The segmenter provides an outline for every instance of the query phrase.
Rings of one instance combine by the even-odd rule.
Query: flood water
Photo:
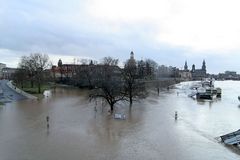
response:
[[[176,85],[176,89],[163,90],[158,97],[157,93],[152,93],[147,99],[134,103],[130,110],[128,104],[117,104],[115,112],[126,114],[126,120],[116,120],[107,112],[108,106],[104,106],[101,101],[95,102],[88,102],[86,91],[73,88],[57,88],[51,91],[45,93],[45,98],[37,101],[33,100],[27,100],[9,103],[4,106],[0,106],[0,160],[93,160],[119,160],[128,159],[137,160],[142,159],[146,160],[150,159],[173,160],[240,160],[240,149],[236,147],[228,147],[218,141],[218,136],[240,129],[240,103],[237,98],[240,93],[240,82],[234,81],[220,81],[215,83],[215,87],[222,87],[222,96],[221,100],[207,101],[197,101],[187,96],[189,86],[191,82],[187,82]],[[46,116],[50,117],[50,125],[48,130],[47,127]],[[178,120],[175,121],[174,116],[176,110],[178,113]]]

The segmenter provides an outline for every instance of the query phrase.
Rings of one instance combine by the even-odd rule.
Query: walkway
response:
[[[11,101],[16,101],[26,99],[26,97],[18,93],[9,87],[8,87],[7,83],[10,81],[6,80],[0,80],[0,88],[2,89],[3,93],[3,97],[9,99]]]

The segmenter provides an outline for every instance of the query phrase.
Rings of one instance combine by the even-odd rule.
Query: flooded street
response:
[[[96,102],[88,102],[86,91],[73,88],[58,88],[46,93],[44,100],[25,100],[6,104],[5,106],[0,106],[0,160],[76,160],[82,159],[85,160],[113,160],[131,159],[135,160],[144,159],[179,160],[240,160],[240,148],[228,147],[219,142],[216,137],[240,129],[240,103],[237,98],[240,94],[240,81],[220,81],[215,83],[215,87],[222,87],[222,99],[211,101],[197,101],[187,96],[189,86],[191,82],[187,82],[176,85],[176,89],[164,90],[158,95],[153,94],[146,99],[139,102],[134,103],[130,110],[128,104],[117,104],[115,113],[126,113],[126,120],[116,120],[108,112],[108,106],[104,106],[101,101]],[[49,129],[47,129],[46,116],[49,116]],[[175,122],[174,115],[176,110],[178,113],[178,118]]]

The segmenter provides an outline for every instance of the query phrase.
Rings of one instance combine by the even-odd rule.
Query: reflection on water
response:
[[[240,83],[235,81],[223,81],[214,83],[216,87],[221,87],[223,92],[222,99],[216,99],[212,101],[198,101],[188,97],[189,90],[188,89],[192,82],[187,82],[176,85],[176,88],[168,91],[162,91],[159,96],[155,93],[146,99],[136,103],[131,107],[126,103],[117,104],[115,113],[122,113],[126,115],[126,120],[117,120],[109,113],[107,104],[100,100],[89,102],[86,91],[73,88],[58,88],[44,93],[44,99],[35,101],[31,100],[22,101],[14,103],[10,103],[0,108],[0,160],[16,159],[20,160],[31,159],[39,160],[66,159],[76,160],[83,159],[146,159],[166,159],[170,160],[181,159],[187,160],[240,159],[240,151],[239,147],[230,147],[224,145],[217,140],[219,136],[236,130],[240,128],[240,105],[237,96],[239,95]],[[47,127],[46,116],[50,117],[48,130]],[[176,110],[178,114],[178,119],[173,118]]]

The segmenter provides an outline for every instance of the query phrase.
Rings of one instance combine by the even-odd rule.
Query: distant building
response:
[[[181,80],[186,81],[192,80],[192,75],[191,71],[189,71],[187,63],[187,61],[185,61],[184,70],[180,70],[179,72],[179,76]]]
[[[192,80],[202,80],[202,79],[207,77],[206,65],[205,60],[203,60],[202,67],[201,69],[195,69],[195,65],[193,63],[191,72],[192,76]]]
[[[153,61],[149,60],[143,61],[144,60],[137,61],[135,60],[133,51],[131,51],[130,56],[130,57],[126,62],[124,67],[125,69],[129,69],[132,73],[132,74],[136,74],[139,79],[151,79],[155,78],[156,74],[156,68],[155,70]]]
[[[225,73],[219,73],[216,77],[216,79],[229,80],[240,80],[240,75],[238,74],[236,73],[238,72],[232,71],[225,71]]]
[[[3,74],[2,69],[6,67],[6,64],[0,63],[0,79],[4,78],[3,77]]]
[[[233,77],[237,76],[237,72],[233,71],[225,71],[225,74]]]
[[[80,66],[84,66],[83,65],[77,64],[63,64],[61,58],[58,62],[58,66],[53,65],[52,68],[52,77],[57,78],[69,78],[73,77],[74,73],[75,75],[77,71],[77,68],[78,70]]]
[[[184,70],[185,71],[189,71],[188,68],[187,61],[185,61]]]
[[[157,78],[175,78],[179,77],[179,74],[180,72],[178,68],[170,66],[169,67],[164,65],[162,65],[158,67],[157,74]]]
[[[99,74],[103,74],[106,70],[111,70],[114,75],[113,78],[119,79],[121,73],[121,69],[117,66],[111,65],[97,64],[93,64],[93,60],[92,62],[91,60],[89,64],[64,64],[61,59],[60,59],[58,63],[58,66],[52,66],[51,73],[51,77],[53,77],[55,81],[59,81],[59,80],[63,83],[69,83],[75,85],[77,85],[83,87],[87,87],[93,82],[98,80],[98,76]]]
[[[205,60],[203,60],[202,67],[201,69],[197,69],[195,68],[195,64],[192,65],[192,69],[190,70],[189,71],[187,61],[185,61],[184,68],[183,70],[179,70],[179,75],[180,79],[184,81],[191,80],[202,80],[202,79],[207,77],[206,64]]]
[[[130,54],[130,59],[126,61],[128,62],[125,64],[125,67],[136,68],[137,66],[136,60],[134,58],[134,54],[132,50]]]
[[[17,68],[12,68],[6,67],[2,69],[2,78],[5,79],[9,79],[9,80],[13,78],[13,74],[17,71]]]
[[[171,68],[164,65],[162,65],[158,67],[158,69],[157,76],[163,78],[171,77],[172,73],[172,69]]]

